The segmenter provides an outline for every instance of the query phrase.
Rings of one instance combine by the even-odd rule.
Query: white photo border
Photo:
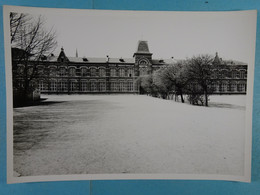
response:
[[[21,183],[28,182],[51,181],[81,180],[133,180],[140,179],[167,180],[171,179],[186,180],[226,180],[247,182],[251,182],[251,168],[252,122],[253,89],[254,75],[255,53],[255,45],[252,45],[250,56],[251,61],[248,62],[247,94],[246,103],[245,149],[244,160],[244,176],[223,175],[209,174],[93,174],[71,175],[57,175],[31,176],[13,177],[13,122],[12,81],[11,58],[10,31],[9,14],[10,12],[31,13],[36,13],[53,11],[68,12],[72,13],[77,12],[91,11],[95,12],[96,10],[63,9],[55,8],[38,8],[14,6],[3,6],[4,30],[5,60],[6,90],[6,99],[7,109],[6,113],[7,119],[6,123],[7,139],[7,183]],[[240,11],[242,12],[246,12],[252,16],[252,23],[256,23],[257,10],[251,10],[249,11]],[[102,12],[114,12],[113,10],[97,10]],[[252,29],[256,35],[256,24],[254,29]],[[251,38],[256,42],[256,36]],[[128,12],[136,12],[134,11],[125,11]],[[135,11],[139,13],[143,11]],[[156,11],[148,11],[152,13]],[[119,13],[120,11],[114,11]],[[223,12],[217,12],[221,14]]]

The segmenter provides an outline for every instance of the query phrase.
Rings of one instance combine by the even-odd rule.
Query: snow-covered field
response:
[[[14,109],[14,170],[23,176],[75,174],[124,173],[161,173],[208,174],[243,175],[244,159],[245,109],[245,102],[246,96],[242,95],[210,96],[210,107],[193,106],[172,101],[137,95],[52,95],[46,96],[47,100],[41,105]]]

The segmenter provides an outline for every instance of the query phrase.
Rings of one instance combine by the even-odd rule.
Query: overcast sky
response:
[[[199,54],[209,54],[214,55],[217,51],[220,57],[242,61],[248,63],[250,57],[249,53],[253,51],[255,40],[255,24],[254,16],[248,12],[163,12],[119,11],[83,10],[73,10],[51,9],[46,10],[42,9],[35,10],[31,9],[25,11],[40,14],[46,18],[46,28],[53,27],[57,33],[58,46],[54,53],[58,54],[62,45],[67,56],[75,56],[76,48],[80,57],[104,57],[108,55],[111,57],[124,57],[128,58],[132,57],[137,48],[137,44],[139,40],[144,40],[148,41],[149,48],[154,58],[171,58],[182,59]]]

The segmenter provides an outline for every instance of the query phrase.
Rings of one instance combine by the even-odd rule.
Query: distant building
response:
[[[223,60],[219,57],[217,52],[212,65],[214,66],[213,73],[214,71],[213,78],[211,79],[215,80],[213,88],[214,92],[214,93],[221,94],[246,94],[247,80],[247,72],[248,66],[246,63],[230,60]]]
[[[48,57],[43,57],[38,66],[38,85],[41,93],[54,94],[67,94],[104,93],[139,93],[139,87],[136,81],[139,76],[144,75],[151,74],[155,71],[165,66],[173,64],[177,61],[173,58],[169,59],[153,59],[146,41],[139,41],[137,49],[132,58],[111,58],[108,56],[103,58],[83,57],[78,57],[78,53],[76,50],[76,57],[67,57],[64,50],[62,47],[59,56],[52,55]],[[221,60],[216,52],[216,55],[213,63],[215,76],[214,89],[214,93],[223,94],[246,94],[247,72],[247,64],[241,62]]]

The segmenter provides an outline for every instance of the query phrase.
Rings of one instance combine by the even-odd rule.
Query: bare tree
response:
[[[57,44],[55,32],[51,29],[52,30],[46,30],[44,24],[44,20],[42,16],[40,16],[35,19],[28,15],[23,14],[11,13],[10,16],[10,29],[12,48],[12,57],[13,79],[14,87],[18,87],[17,88],[26,100],[26,98],[28,93],[36,88],[38,73],[38,66],[41,60],[44,60],[55,48]],[[16,65],[21,65],[22,67],[21,69]]]
[[[212,86],[213,82],[212,77],[213,73],[213,68],[212,64],[214,58],[209,55],[199,55],[188,60],[187,73],[187,77],[191,80],[190,85],[192,85],[192,89],[200,89],[195,93],[201,93],[201,90],[204,94],[205,106],[208,106],[208,97],[212,90]]]
[[[26,25],[32,18],[27,14],[21,13],[17,13],[11,12],[10,15],[10,29],[11,45],[14,42],[17,37],[18,32],[19,34],[19,29],[21,29],[21,27]]]

